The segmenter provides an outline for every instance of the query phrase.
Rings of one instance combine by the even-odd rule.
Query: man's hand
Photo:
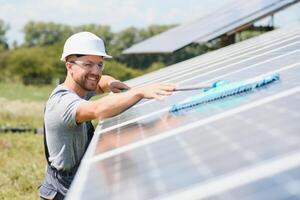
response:
[[[171,83],[156,83],[158,84],[154,84],[143,86],[137,88],[131,89],[134,90],[141,95],[142,98],[151,99],[163,100],[162,96],[168,96],[172,94],[176,87],[176,85]]]
[[[109,86],[109,90],[114,93],[119,93],[123,91],[129,90],[130,88],[130,87],[126,85],[126,84],[118,80],[112,80],[114,81],[110,81],[108,84]]]
[[[125,90],[131,89],[127,86],[127,85],[116,79],[110,76],[106,75],[102,75],[100,80],[98,84],[98,87],[96,93],[98,94],[108,92],[119,93]]]

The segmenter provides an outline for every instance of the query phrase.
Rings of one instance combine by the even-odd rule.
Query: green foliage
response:
[[[1,71],[0,76],[0,82],[7,81],[5,80],[9,80],[12,78],[9,76],[10,72],[10,71],[7,66],[7,58],[9,54],[9,53],[10,52],[6,51],[1,52],[0,50],[0,67]]]
[[[105,64],[104,74],[110,75],[117,79],[122,81],[127,80],[133,78],[142,74],[142,72],[141,71],[129,68],[125,65],[117,62],[115,61],[106,61]]]
[[[239,36],[239,41],[241,41],[257,36],[263,33],[262,31],[244,31],[240,33]]]
[[[51,75],[53,71],[49,57],[47,57],[47,49],[38,47],[34,47],[30,48],[20,48],[13,51],[8,55],[7,60],[7,68],[9,67],[11,73],[11,77],[20,78],[24,84],[49,84],[52,82]]]
[[[37,188],[41,183],[44,175],[44,171],[46,164],[44,154],[42,136],[31,133],[16,134],[10,133],[5,134],[1,133],[0,136],[0,178],[1,182],[0,187],[0,200],[22,199],[26,199],[30,200],[35,199],[39,199],[37,192]]]
[[[65,65],[65,63],[60,60],[60,59],[62,52],[63,44],[59,43],[57,43],[55,44],[50,46],[45,49],[47,49],[47,53],[46,56],[47,56],[49,60],[49,64],[51,65],[52,71],[52,80],[58,79],[62,81],[65,77],[67,72]]]
[[[165,65],[165,64],[161,62],[156,62],[152,64],[146,71],[146,73],[147,73],[158,70],[166,66]]]
[[[166,63],[168,65],[175,63],[177,63],[194,57],[205,53],[218,48],[215,46],[210,47],[206,44],[201,44],[193,43],[175,52],[171,55],[167,56],[164,57],[164,63]]]
[[[106,44],[106,48],[109,49],[109,43],[110,45],[112,38],[113,40],[113,32],[112,32],[110,27],[109,26],[105,26],[93,24],[88,24],[79,26],[73,28],[73,31],[74,33],[82,31],[88,31],[93,33],[97,35],[102,38],[105,42]]]
[[[47,46],[52,45],[56,43],[63,43],[66,38],[73,33],[71,27],[67,25],[64,25],[51,22],[38,22],[30,21],[25,25],[23,30],[25,35],[25,40],[24,45],[29,47],[36,46]]]
[[[175,24],[173,25],[151,25],[144,29],[141,29],[139,32],[140,37],[140,41],[153,36],[156,35],[176,26]]]
[[[109,53],[113,55],[115,59],[122,62],[121,60],[122,56],[122,50],[123,50],[129,47],[138,41],[138,29],[133,27],[129,27],[119,32],[114,34],[114,37],[110,45],[111,47]]]
[[[7,31],[9,28],[10,27],[6,24],[5,23],[4,21],[0,19],[0,52],[9,48],[8,47],[6,36],[5,36]]]

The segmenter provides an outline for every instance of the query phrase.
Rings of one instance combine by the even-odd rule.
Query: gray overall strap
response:
[[[51,162],[50,164],[49,157],[49,153],[47,144],[46,139],[46,134],[45,121],[43,121],[43,126],[44,140],[43,138],[44,148],[46,160],[49,166],[50,166]],[[46,108],[45,106],[44,110],[44,114],[45,114]]]
[[[88,143],[89,144],[94,134],[95,129],[94,128],[93,123],[92,125],[91,121],[87,121],[86,124],[87,122],[87,129]]]
[[[43,124],[44,136],[44,148],[46,160],[49,166],[50,166],[49,155],[49,153],[46,140],[46,134],[45,123]]]

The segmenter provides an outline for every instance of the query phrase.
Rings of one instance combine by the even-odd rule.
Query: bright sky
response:
[[[94,23],[104,25],[109,25],[113,31],[118,31],[131,26],[134,26],[139,28],[148,26],[152,24],[180,24],[200,17],[231,1],[232,0],[0,0],[0,18],[10,25],[10,29],[6,35],[10,43],[15,40],[19,42],[23,41],[22,27],[30,20],[37,21],[62,23],[72,25],[78,25],[90,23]],[[291,23],[300,22],[300,2],[275,16],[275,25],[286,25]]]

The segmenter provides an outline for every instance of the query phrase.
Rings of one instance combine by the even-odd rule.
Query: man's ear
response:
[[[68,62],[66,62],[65,65],[66,68],[68,73],[71,73],[69,74],[73,75],[73,67],[72,63]]]
[[[65,66],[67,70],[68,71],[72,71],[73,69],[73,64],[69,62],[67,62],[66,61]]]

